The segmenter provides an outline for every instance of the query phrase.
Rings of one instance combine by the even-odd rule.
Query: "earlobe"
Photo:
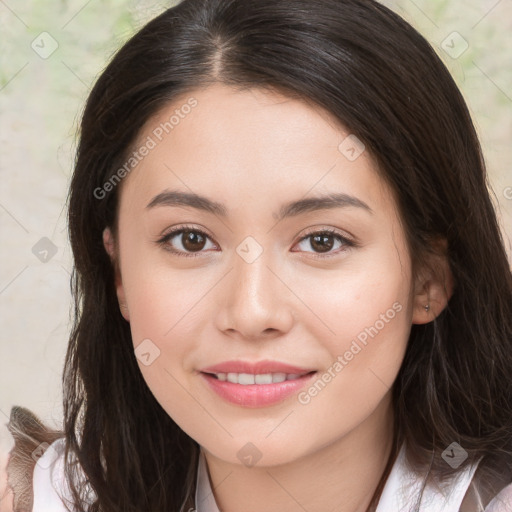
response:
[[[115,258],[115,245],[113,235],[110,228],[106,227],[103,232],[103,244],[106,251],[110,257],[112,262],[114,262]]]
[[[110,228],[106,227],[103,232],[103,244],[107,253],[110,257],[115,275],[115,283],[117,296],[121,313],[125,320],[129,322],[130,318],[129,315],[129,311],[126,300],[119,263],[114,237]]]
[[[425,267],[416,280],[413,305],[413,313],[412,324],[425,324],[434,320],[444,310],[453,294],[454,286],[454,279],[450,266],[447,251],[447,243],[445,239],[439,240],[435,243],[436,254],[430,256],[430,261],[427,269]]]

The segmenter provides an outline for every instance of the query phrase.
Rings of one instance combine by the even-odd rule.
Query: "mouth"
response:
[[[272,360],[264,360],[253,362],[237,360],[226,361],[200,369],[201,372],[207,373],[219,376],[232,374],[243,375],[278,375],[283,374],[293,376],[301,376],[316,370],[312,368],[302,367]]]
[[[237,361],[230,361],[202,369],[199,374],[210,390],[214,391],[217,395],[226,401],[239,406],[252,408],[270,406],[283,401],[297,392],[312,380],[317,371],[272,361],[263,361],[256,363],[252,363]]]
[[[275,384],[287,381],[296,380],[302,377],[314,374],[317,371],[313,370],[305,373],[291,373],[289,374],[280,372],[272,373],[264,373],[258,374],[244,373],[228,372],[230,373],[221,372],[217,373],[201,372],[214,378],[220,381],[226,381],[234,384],[247,385],[258,385]]]

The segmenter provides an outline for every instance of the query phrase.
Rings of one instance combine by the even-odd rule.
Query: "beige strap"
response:
[[[14,503],[14,512],[31,512],[33,505],[33,492],[32,479],[35,465],[37,461],[43,454],[51,443],[64,436],[63,432],[53,430],[45,425],[36,415],[26,408],[15,406],[11,408],[10,418],[7,427],[14,439],[15,444],[9,454],[7,469],[8,484],[13,491]]]

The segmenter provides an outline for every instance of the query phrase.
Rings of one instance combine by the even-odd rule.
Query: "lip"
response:
[[[283,401],[300,390],[303,387],[307,385],[316,374],[316,370],[299,367],[275,361],[262,361],[254,363],[239,361],[227,361],[219,364],[204,368],[200,372],[201,378],[205,381],[209,388],[226,401],[239,406],[249,408],[258,408],[273,405]],[[297,374],[301,376],[296,379],[278,383],[245,385],[218,380],[212,373],[248,373],[252,374],[275,373]]]
[[[206,373],[244,373],[255,374],[276,373],[297,374],[302,375],[316,370],[313,368],[303,368],[276,361],[266,360],[255,362],[255,363],[236,360],[231,360],[201,369],[200,371]]]

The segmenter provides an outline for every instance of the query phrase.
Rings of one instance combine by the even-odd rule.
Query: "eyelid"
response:
[[[337,236],[347,241],[356,245],[356,239],[350,234],[344,231],[342,231],[336,228],[328,227],[322,227],[314,226],[313,228],[308,228],[304,234],[300,235],[299,241],[302,241],[303,239],[315,234],[321,234],[326,233]]]
[[[160,239],[164,238],[168,238],[170,235],[175,236],[178,232],[183,231],[191,231],[199,233],[204,235],[208,237],[213,241],[213,237],[206,229],[189,224],[180,224],[168,229],[164,230],[160,236]]]

